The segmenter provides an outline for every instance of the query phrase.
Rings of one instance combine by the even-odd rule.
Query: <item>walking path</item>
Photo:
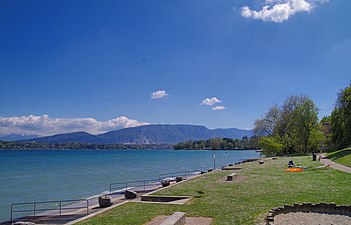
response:
[[[324,164],[325,165],[327,165],[334,169],[342,171],[347,173],[351,173],[351,167],[345,166],[337,163],[327,158],[324,154],[323,154],[318,155],[320,156],[320,162]]]

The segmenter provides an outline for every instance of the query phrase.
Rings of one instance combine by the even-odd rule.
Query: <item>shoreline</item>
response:
[[[2,203],[1,207],[3,221],[10,219],[9,218],[8,206],[15,202],[29,202],[53,200],[76,199],[82,198],[87,199],[108,193],[108,184],[112,182],[139,180],[155,177],[164,172],[173,171],[181,171],[194,169],[206,171],[213,166],[213,152],[207,150],[203,151],[182,151],[166,150],[162,153],[155,150],[149,153],[148,150],[138,152],[123,149],[124,153],[115,150],[115,154],[109,150],[102,151],[98,150],[89,151],[89,154],[84,154],[84,150],[78,151],[67,151],[67,155],[63,152],[38,150],[32,153],[32,150],[22,150],[25,154],[12,150],[2,152],[1,157],[9,169],[9,172],[3,173],[2,186],[3,190],[11,190]],[[220,166],[241,161],[244,159],[258,157],[258,155],[255,151],[236,153],[234,152],[225,154],[224,150],[216,153],[216,167],[220,169]],[[19,192],[21,182],[28,182],[25,180],[18,182],[18,188],[10,188],[8,184],[15,182],[16,176],[15,172],[20,170],[24,166],[28,167],[28,163],[34,167],[30,170],[20,176],[30,177],[33,171],[37,171],[37,180],[30,181],[32,184],[26,188],[33,193],[31,198],[26,198],[26,191]],[[39,179],[42,175],[49,176],[51,171],[55,172],[54,177],[57,178],[42,186],[39,182],[45,182]],[[55,166],[64,163],[68,165],[67,169],[57,170]],[[101,165],[99,166],[94,166],[95,170],[88,170],[84,169],[89,164]],[[72,172],[70,165],[78,160],[82,163],[74,164],[74,168],[81,168]],[[36,183],[41,185],[42,193],[35,191]],[[80,182],[76,182],[76,172],[84,174],[78,178]],[[132,169],[137,165],[146,169],[144,172],[139,169]],[[65,181],[67,185],[62,186],[58,180]],[[17,192],[25,197],[15,198]],[[80,185],[83,185],[85,189],[79,190]],[[65,189],[68,194],[61,194]],[[46,168],[47,172],[43,171],[42,168]],[[134,160],[132,165],[130,160]],[[149,165],[153,165],[149,170]],[[116,173],[111,171],[121,171]],[[104,177],[104,179],[99,179],[99,177]],[[97,176],[98,179],[92,178]],[[85,176],[84,172],[88,172]]]
[[[127,188],[138,193],[138,199],[129,199],[125,198],[124,193],[125,189],[123,190],[117,190],[110,193],[100,194],[95,195],[90,197],[81,199],[82,201],[74,204],[70,204],[64,207],[75,208],[73,207],[79,207],[85,199],[88,203],[88,207],[89,213],[84,216],[79,216],[83,210],[79,209],[75,211],[73,209],[67,213],[63,213],[62,215],[57,215],[57,210],[50,210],[41,212],[34,218],[31,216],[27,216],[15,218],[11,221],[4,221],[0,222],[0,225],[8,225],[17,222],[21,221],[40,223],[46,223],[50,224],[50,221],[54,220],[58,220],[60,224],[62,223],[61,218],[67,216],[72,216],[69,218],[73,218],[76,215],[77,218],[64,222],[64,224],[74,224],[78,222],[82,221],[119,206],[128,202],[140,201],[140,195],[147,195],[173,186],[187,181],[195,178],[202,175],[201,171],[196,172],[191,171],[190,175],[188,175],[186,179],[180,182],[176,182],[174,179],[169,186],[163,187],[160,182],[156,182],[149,185],[149,188],[143,190],[140,186]],[[100,208],[98,198],[102,196],[107,196],[110,198],[112,205],[109,207],[101,207]],[[125,183],[133,182],[134,181],[129,181]],[[20,202],[15,204],[21,204]],[[171,179],[169,178],[163,178],[166,179]]]
[[[162,148],[156,149],[148,148],[142,149],[144,148],[136,148],[120,149],[116,148],[116,149],[70,149],[45,149],[47,148],[39,149],[30,149],[32,148],[24,149],[14,149],[0,148],[0,151],[95,151],[93,150],[100,151],[145,151],[143,150],[151,151],[155,150],[156,151],[215,151],[253,151],[260,152],[260,149],[247,149],[243,148],[233,149],[181,149],[177,150],[172,148]]]

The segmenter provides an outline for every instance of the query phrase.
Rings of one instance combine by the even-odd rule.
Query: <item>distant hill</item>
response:
[[[227,137],[230,138],[238,138],[240,139],[244,136],[253,136],[253,131],[242,130],[234,128],[226,129],[217,129],[213,130],[209,129],[204,126],[192,125],[147,125],[137,127],[129,128],[113,131],[98,135],[98,137],[104,139],[106,143],[133,143],[146,144],[169,143],[176,143],[189,140],[196,140],[212,138],[218,137],[221,138]]]
[[[31,139],[40,137],[41,136],[35,135],[28,135],[12,134],[0,134],[0,140],[5,141],[15,141]]]
[[[58,134],[56,135],[37,138],[26,140],[21,141],[24,142],[31,142],[35,141],[36,142],[55,143],[69,143],[73,142],[84,143],[93,143],[95,144],[100,143],[104,143],[104,140],[103,140],[96,136],[86,132],[73,132],[75,133]]]
[[[209,129],[204,126],[194,125],[145,125],[147,126],[142,126],[117,130],[98,135],[94,135],[84,132],[79,132],[64,134],[32,139],[27,141],[45,142],[52,143],[62,143],[75,142],[94,143],[117,144],[173,144],[189,140],[196,140],[214,138],[235,138],[240,139],[244,136],[250,137],[254,134],[252,130],[243,130],[235,128],[223,129]]]

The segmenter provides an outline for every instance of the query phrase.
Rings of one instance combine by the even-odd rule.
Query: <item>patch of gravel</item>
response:
[[[274,217],[274,224],[277,225],[292,225],[290,224],[299,225],[307,225],[305,224],[312,225],[350,225],[351,223],[351,217],[346,215],[335,214],[315,213],[309,212],[311,213],[303,212],[290,212],[292,213],[281,214]]]

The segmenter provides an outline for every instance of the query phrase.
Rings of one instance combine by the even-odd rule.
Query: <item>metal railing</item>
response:
[[[169,173],[159,174],[159,179],[160,181],[166,178],[173,177],[171,178],[175,177],[180,176],[184,178],[184,180],[185,178],[186,180],[189,175],[194,175],[194,174],[202,172],[199,170],[194,170],[190,171],[186,171],[174,172]]]
[[[69,210],[73,210],[72,213],[73,212],[77,212],[75,210],[84,209],[86,209],[86,215],[90,214],[89,213],[89,201],[86,199],[78,199],[76,200],[71,200],[51,201],[31,202],[19,203],[15,203],[11,204],[11,222],[13,222],[14,218],[14,213],[31,213],[26,215],[27,216],[33,217],[35,219],[40,216],[40,217],[45,216],[58,216],[61,220],[61,216],[65,213],[63,212]],[[21,207],[27,206],[27,209],[18,210],[17,208],[20,206],[23,206]],[[40,206],[46,205],[46,208],[41,208]],[[79,206],[80,203],[84,203],[84,206]],[[71,203],[73,204],[68,204]]]
[[[160,180],[158,179],[151,179],[149,180],[145,180],[133,181],[114,183],[110,183],[109,188],[110,193],[114,192],[112,191],[117,191],[122,193],[126,190],[135,189],[139,189],[143,191],[147,190],[146,189],[146,187],[154,186],[158,186],[160,184]]]
[[[194,170],[190,171],[185,171],[175,172],[160,174],[158,179],[143,180],[133,181],[124,182],[110,183],[109,188],[110,195],[113,192],[119,192],[123,193],[126,190],[138,190],[145,191],[147,187],[160,185],[160,183],[163,179],[168,178],[173,178],[179,176],[183,177],[185,180],[190,175],[202,172],[199,170]]]

